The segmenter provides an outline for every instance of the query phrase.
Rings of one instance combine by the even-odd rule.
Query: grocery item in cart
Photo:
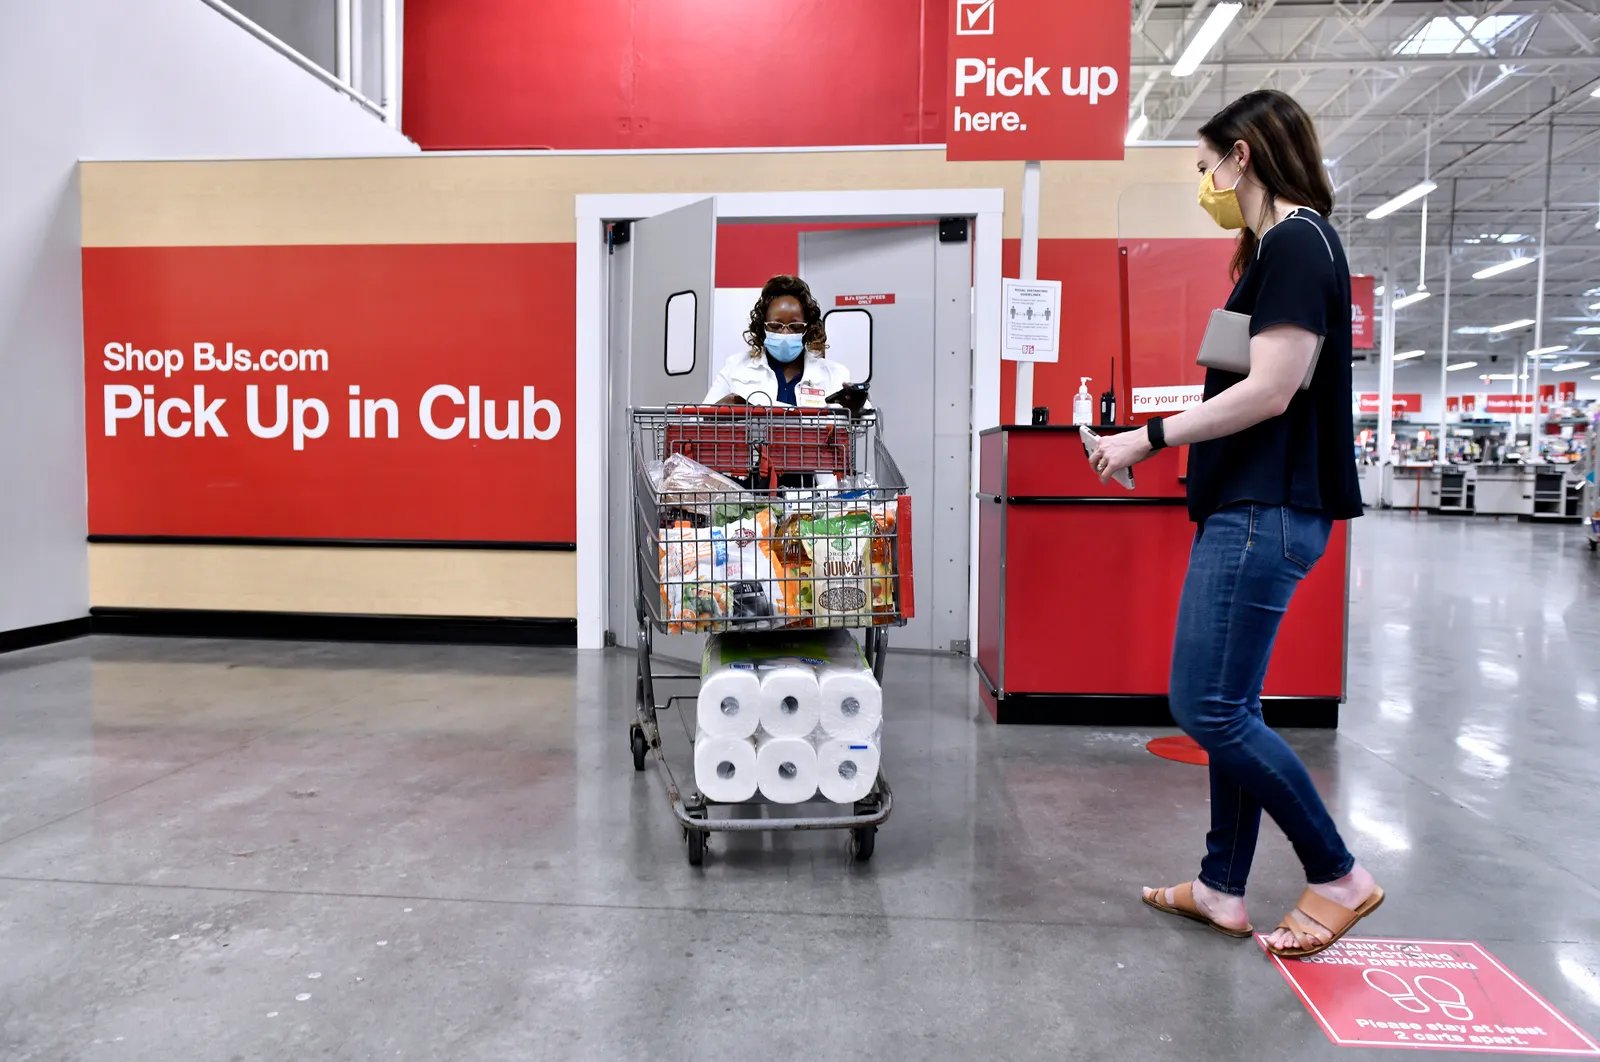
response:
[[[803,541],[812,564],[814,613],[816,626],[854,626],[873,611],[873,577],[870,571],[871,549],[877,524],[870,512],[859,512],[812,521],[809,535]]]
[[[652,462],[646,470],[664,508],[680,510],[710,519],[714,524],[740,518],[745,512],[754,510],[760,503],[760,498],[740,483],[679,452],[668,456],[658,467]]]
[[[774,561],[773,514],[769,507],[761,507],[746,517],[721,525],[729,545],[726,578],[730,581],[730,615],[736,618],[770,617],[779,614],[779,604],[782,600],[782,587],[776,578],[777,566]]]
[[[757,740],[756,776],[760,793],[773,803],[794,804],[810,800],[818,792],[818,764],[816,750],[806,737],[775,737],[760,735]]]
[[[827,635],[823,648],[826,662],[817,672],[821,701],[819,721],[824,731],[832,737],[861,738],[874,734],[880,729],[883,713],[881,688],[854,637],[848,631],[834,630]]]
[[[820,720],[821,696],[813,659],[764,663],[757,668],[761,683],[760,719],[762,730],[773,736],[807,736],[816,728]]]
[[[714,635],[708,638],[703,656],[700,688],[697,698],[697,734],[711,734],[721,737],[750,738],[760,724],[761,683],[754,664],[743,661],[731,662],[724,659],[724,636]]]
[[[660,597],[670,633],[694,632],[709,629],[713,621],[729,614],[729,585],[727,581],[727,540],[721,528],[703,528],[680,524],[659,531]]]
[[[852,804],[863,799],[872,791],[878,775],[881,757],[880,750],[880,735],[874,734],[869,737],[847,738],[823,738],[816,745],[818,789],[827,800],[838,803]]]
[[[702,732],[695,740],[695,785],[707,799],[723,803],[736,803],[751,800],[758,792],[757,758],[756,747],[752,738],[714,735]]]

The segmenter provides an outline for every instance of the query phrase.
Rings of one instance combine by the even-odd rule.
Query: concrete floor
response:
[[[954,660],[892,657],[886,763],[898,803],[871,864],[854,865],[839,834],[719,839],[704,871],[690,870],[655,776],[633,774],[625,745],[633,681],[628,657],[575,651],[95,639],[0,657],[0,1060],[493,1059],[1316,1059],[1379,1054],[1332,1046],[1257,949],[1140,907],[1137,885],[1178,880],[1193,872],[1207,816],[1204,771],[1149,756],[1146,732],[994,727],[978,706],[970,670]],[[1354,846],[1390,892],[1366,934],[1480,941],[1591,1035],[1600,1031],[1600,566],[1569,529],[1389,515],[1361,520],[1356,532],[1349,700],[1339,733],[1294,733]],[[1251,895],[1256,923],[1271,925],[1298,893],[1297,868],[1280,835],[1268,828]]]

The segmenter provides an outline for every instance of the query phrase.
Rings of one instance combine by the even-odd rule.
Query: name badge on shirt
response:
[[[802,383],[796,386],[796,405],[802,407],[810,407],[817,408],[826,406],[826,395],[825,388],[815,384]]]

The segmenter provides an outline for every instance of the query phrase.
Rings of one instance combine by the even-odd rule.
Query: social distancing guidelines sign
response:
[[[1272,960],[1332,1042],[1342,1046],[1406,1048],[1466,1052],[1600,1058],[1600,1045],[1476,942],[1347,938],[1318,955],[1299,961]]]
[[[947,158],[954,160],[1023,160],[1122,159],[1127,120],[1131,22],[1127,4],[1100,0],[952,0],[948,52],[950,68],[947,85]]]
[[[569,543],[575,538],[574,368],[570,245],[467,245],[97,248],[84,251],[86,414],[90,533],[99,535],[533,542]]]

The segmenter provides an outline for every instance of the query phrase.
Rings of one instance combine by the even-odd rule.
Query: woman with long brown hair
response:
[[[1223,228],[1242,230],[1232,264],[1236,283],[1225,309],[1250,315],[1249,372],[1243,375],[1208,368],[1203,404],[1168,418],[1153,418],[1144,430],[1105,437],[1092,457],[1103,479],[1167,445],[1191,445],[1187,487],[1189,512],[1197,527],[1179,609],[1169,688],[1172,715],[1209,754],[1212,823],[1197,879],[1174,887],[1143,890],[1146,905],[1201,922],[1233,937],[1252,935],[1244,897],[1263,810],[1285,831],[1305,869],[1307,889],[1267,942],[1275,954],[1299,958],[1321,952],[1382,903],[1384,892],[1350,854],[1299,756],[1262,720],[1261,692],[1276,632],[1296,587],[1325,552],[1334,521],[1360,516],[1362,509],[1353,451],[1350,272],[1338,235],[1327,221],[1334,199],[1312,120],[1292,98],[1277,91],[1256,91],[1229,104],[1202,127],[1198,150],[1201,204]]]

